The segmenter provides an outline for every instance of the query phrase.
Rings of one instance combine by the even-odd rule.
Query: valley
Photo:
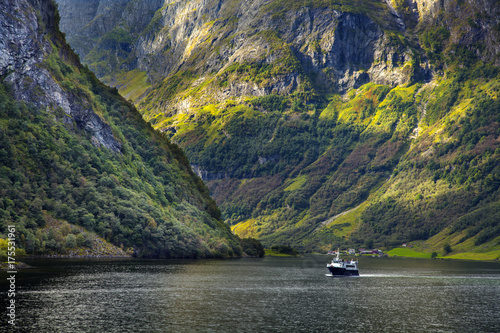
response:
[[[265,246],[290,245],[303,252],[323,252],[339,246],[363,246],[371,242],[377,247],[393,248],[405,242],[421,241],[432,252],[449,242],[457,252],[500,252],[500,214],[499,75],[499,5],[494,1],[351,1],[337,0],[291,1],[285,8],[280,1],[199,0],[174,2],[126,0],[92,1],[58,0],[62,29],[69,43],[87,68],[133,103],[146,122],[184,150],[192,171],[205,182],[224,219],[238,236],[258,238]]]

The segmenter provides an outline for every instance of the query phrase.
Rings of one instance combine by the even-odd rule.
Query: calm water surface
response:
[[[500,263],[380,258],[360,258],[360,277],[333,278],[325,276],[328,256],[312,256],[303,258],[276,258],[196,261],[100,260],[47,260],[28,262],[37,267],[19,272],[16,280],[17,332],[500,332]],[[1,272],[2,309],[5,309],[7,296],[6,273]],[[9,331],[4,310],[2,312],[0,331]]]

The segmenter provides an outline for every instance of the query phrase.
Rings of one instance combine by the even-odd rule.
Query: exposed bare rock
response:
[[[72,92],[61,87],[45,63],[50,53],[54,52],[51,40],[59,38],[56,31],[56,20],[53,1],[21,0],[5,0],[0,5],[0,19],[2,23],[0,27],[0,73],[4,78],[5,82],[11,83],[14,94],[16,98],[51,110],[62,109],[65,114],[64,121],[68,127],[76,129],[84,129],[89,132],[95,145],[104,146],[113,151],[117,152],[121,151],[121,143],[115,139],[110,127],[94,112],[89,102],[85,97],[77,96]],[[44,6],[53,7],[45,10]]]

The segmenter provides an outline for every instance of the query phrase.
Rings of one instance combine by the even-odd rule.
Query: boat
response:
[[[330,273],[325,275],[329,276],[359,276],[358,266],[358,262],[354,260],[346,260],[340,258],[340,251],[337,251],[336,257],[332,259],[331,263],[327,263],[327,267]]]

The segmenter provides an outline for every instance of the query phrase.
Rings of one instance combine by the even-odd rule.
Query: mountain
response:
[[[68,39],[91,40],[80,53],[84,62],[101,78],[134,103],[145,119],[185,150],[194,170],[207,184],[224,217],[238,235],[257,237],[266,245],[291,245],[305,251],[323,251],[339,245],[369,245],[391,247],[416,240],[426,250],[437,250],[449,242],[455,251],[499,251],[500,165],[499,124],[500,6],[496,0],[431,1],[319,0],[298,1],[257,0],[129,1],[98,1],[101,12],[81,17],[83,5],[72,0],[59,0]],[[149,23],[130,24],[149,14],[157,7]],[[130,10],[146,3],[149,11]]]
[[[240,240],[221,219],[220,212],[202,181],[193,172],[182,150],[145,122],[135,108],[118,94],[116,90],[103,85],[88,68],[81,65],[78,57],[66,43],[63,34],[58,30],[59,18],[55,2],[48,0],[5,0],[0,3],[0,176],[0,216],[1,236],[7,237],[9,225],[15,225],[16,246],[29,254],[63,254],[78,251],[95,254],[94,243],[103,248],[110,248],[110,244],[141,257],[192,258],[242,256]]]

